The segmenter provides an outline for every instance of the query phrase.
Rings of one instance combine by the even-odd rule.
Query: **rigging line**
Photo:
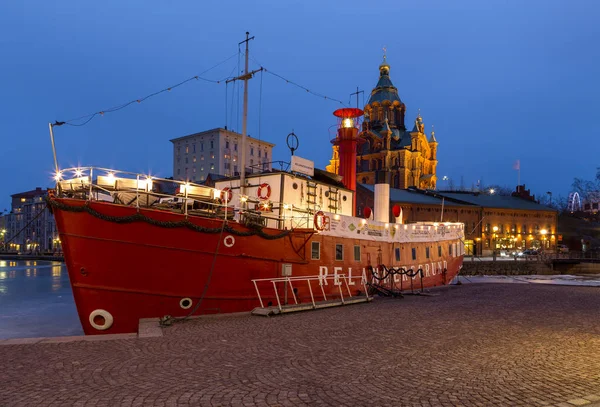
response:
[[[258,125],[258,139],[260,142],[261,138],[261,121],[262,103],[262,96],[263,86],[262,88],[263,80],[263,74],[261,69],[260,89],[259,96],[259,106]]]
[[[227,62],[238,54],[234,54],[219,63],[196,75],[181,82],[141,98],[97,112],[71,119],[65,121],[65,124],[73,126],[82,126],[86,124],[99,114],[102,115],[105,113],[118,111],[134,103],[140,103],[151,97],[155,96],[161,93],[169,91],[193,80],[201,80],[218,84],[224,80],[214,80],[201,77],[201,75]],[[83,119],[89,119],[83,123],[75,124],[71,123]]]
[[[257,60],[251,56],[248,58],[252,60],[255,62],[265,71],[277,77],[306,91],[309,93],[319,97],[337,102],[345,106],[349,106],[351,102],[347,105],[343,102],[340,100],[326,96],[326,95],[321,94],[311,91],[307,88],[299,84],[285,78],[263,67],[265,66]]]
[[[313,95],[327,100],[331,100],[338,103],[343,104],[341,105],[347,106],[344,102],[338,99],[332,98],[322,94],[315,92],[314,92],[307,88],[295,82],[290,80],[267,69],[263,67],[263,68],[266,72],[287,82],[288,83],[300,88]]]

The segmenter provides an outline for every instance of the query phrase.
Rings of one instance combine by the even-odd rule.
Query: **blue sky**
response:
[[[485,183],[515,187],[518,173],[511,168],[518,158],[521,162],[521,181],[536,194],[567,195],[573,177],[592,178],[599,163],[596,119],[599,109],[600,1],[493,1],[380,1],[376,2],[256,1],[201,2],[197,1],[112,1],[94,2],[67,0],[59,1],[5,1],[0,8],[1,169],[4,175],[0,184],[0,209],[9,208],[9,195],[40,186],[51,186],[52,157],[47,122],[75,118],[138,98],[191,77],[236,54],[246,31],[257,38],[251,43],[252,69],[261,65],[312,90],[346,102],[357,86],[369,93],[376,83],[384,45],[387,49],[391,77],[407,109],[407,122],[411,124],[420,107],[428,133],[434,123],[438,147],[438,176],[448,175],[458,185],[462,176],[467,187],[481,179]],[[239,131],[235,96],[230,88],[226,115],[226,85],[195,81],[139,104],[96,118],[83,127],[62,126],[55,131],[60,166],[93,165],[172,176],[171,138],[226,125]],[[249,133],[256,137],[260,137],[276,144],[274,159],[290,160],[284,139],[292,129],[301,139],[297,154],[313,160],[323,169],[331,155],[329,127],[336,123],[331,113],[340,105],[311,95],[271,75],[258,76],[250,83]],[[237,56],[202,76],[219,80],[238,70]]]

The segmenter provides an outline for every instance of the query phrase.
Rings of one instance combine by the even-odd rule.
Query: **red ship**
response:
[[[281,308],[287,303],[312,304],[338,297],[369,297],[369,290],[395,292],[412,287],[423,288],[448,284],[462,268],[464,225],[457,223],[424,223],[406,224],[389,209],[389,185],[376,185],[374,219],[355,217],[356,146],[359,142],[357,118],[363,113],[358,109],[340,109],[334,113],[340,121],[335,143],[339,145],[340,175],[307,169],[306,161],[292,156],[292,171],[274,171],[220,180],[213,188],[186,182],[146,177],[142,175],[92,167],[59,170],[56,163],[57,189],[49,200],[56,222],[80,320],[86,335],[137,332],[140,318],[167,317],[177,318],[210,313],[234,313],[273,306]]]

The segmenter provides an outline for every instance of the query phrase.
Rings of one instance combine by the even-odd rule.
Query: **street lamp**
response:
[[[491,188],[489,191],[492,196],[495,192],[496,192],[494,188]]]
[[[542,229],[540,232],[542,236],[542,249],[545,249],[545,244],[546,234],[549,232],[545,229]]]
[[[496,259],[496,243],[498,228],[498,226],[493,226],[493,237],[492,241],[493,257],[494,262]]]

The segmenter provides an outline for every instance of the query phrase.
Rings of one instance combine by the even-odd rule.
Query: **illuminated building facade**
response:
[[[46,253],[50,252],[55,253],[61,250],[58,233],[53,216],[46,204],[47,189],[43,189],[39,187],[34,190],[19,193],[11,195],[12,200],[10,213],[3,216],[5,232],[3,250],[22,253]]]
[[[404,223],[419,221],[444,222],[461,222],[465,224],[465,254],[490,256],[495,248],[497,254],[509,254],[515,251],[542,248],[547,251],[555,251],[559,236],[557,228],[558,222],[558,211],[537,203],[533,200],[523,198],[518,195],[523,186],[512,196],[491,195],[474,192],[442,192],[412,188],[408,189],[390,189],[390,206],[399,205],[402,209],[402,216]],[[362,184],[357,189],[357,216],[362,216],[365,207],[374,208],[373,186]]]
[[[438,144],[433,129],[428,137],[420,112],[412,124],[412,130],[408,131],[405,122],[406,105],[400,99],[397,88],[393,84],[389,76],[390,68],[384,55],[384,62],[379,66],[380,75],[377,85],[372,91],[368,102],[364,107],[364,119],[360,136],[361,142],[358,148],[356,181],[363,184],[387,183],[392,188],[401,188],[416,187],[422,189],[435,189],[437,182],[436,172],[437,164],[437,150]],[[332,158],[326,170],[338,174],[339,166],[338,147],[334,145]]]

